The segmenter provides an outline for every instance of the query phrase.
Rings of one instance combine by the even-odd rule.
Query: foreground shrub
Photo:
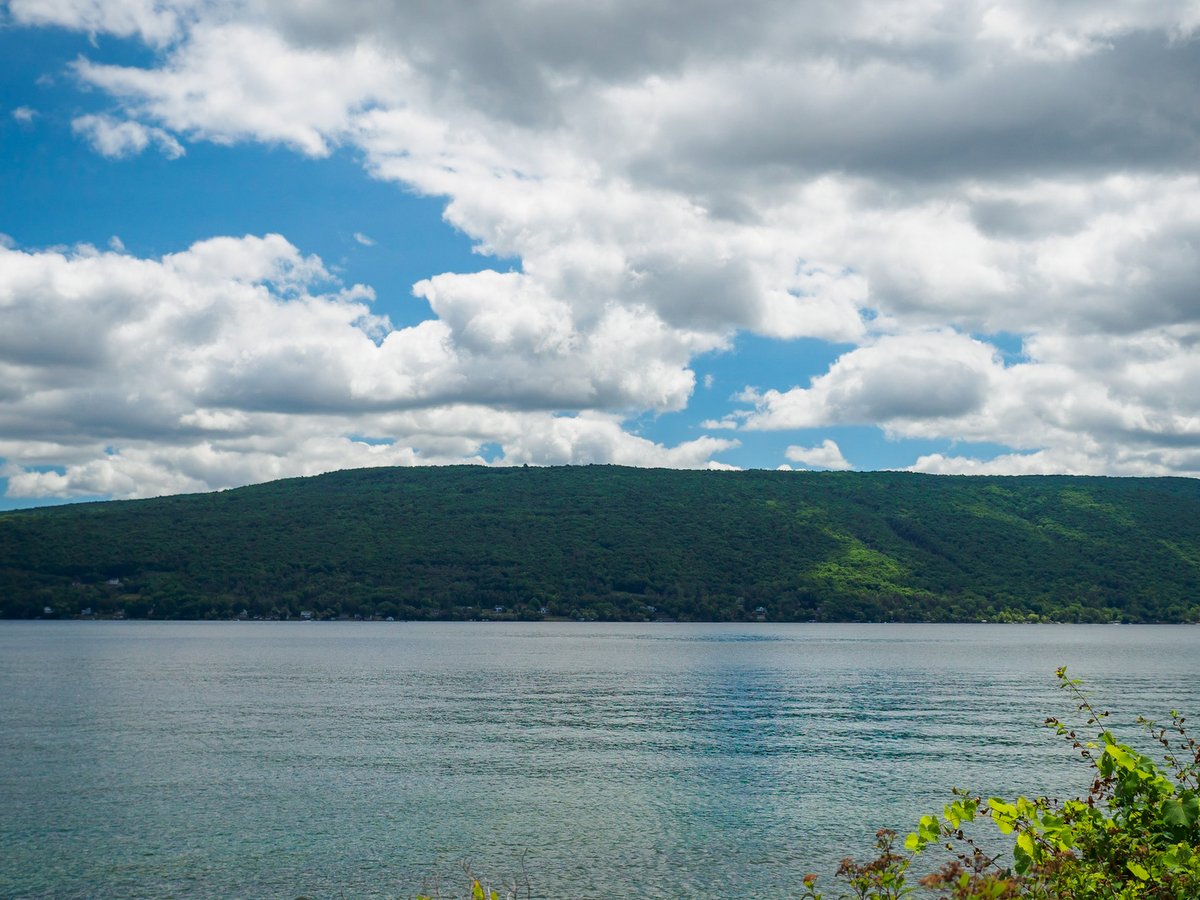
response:
[[[1085,720],[1079,730],[1054,717],[1045,722],[1077,752],[1090,770],[1091,784],[1084,798],[1061,801],[1050,798],[987,799],[958,791],[940,815],[924,816],[904,844],[908,854],[894,852],[895,832],[878,832],[878,857],[867,864],[844,860],[838,874],[850,891],[838,896],[860,900],[898,900],[919,890],[953,900],[1009,900],[1016,897],[1043,900],[1197,900],[1200,896],[1200,746],[1186,731],[1184,717],[1172,710],[1170,724],[1164,727],[1139,716],[1139,722],[1162,748],[1162,765],[1117,740],[1105,724],[1109,714],[1096,710],[1076,679],[1068,678],[1065,667],[1056,671],[1060,686],[1071,694]],[[978,820],[989,820],[1002,834],[1012,836],[1011,863],[984,853],[963,827]],[[913,886],[907,873],[916,856],[931,846],[945,846],[956,858]],[[805,877],[801,900],[823,900],[813,875]]]

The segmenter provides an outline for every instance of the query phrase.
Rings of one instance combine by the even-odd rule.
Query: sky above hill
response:
[[[6,0],[0,17],[0,506],[197,491],[363,465],[611,463],[675,467],[907,468],[934,473],[1200,474],[1200,5],[1192,0],[797,0],[400,2],[396,0]]]

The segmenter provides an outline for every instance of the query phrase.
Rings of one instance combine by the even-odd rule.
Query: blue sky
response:
[[[10,0],[0,6],[0,148],[0,508],[210,489],[358,465],[616,463],[648,466],[899,469],[952,473],[1198,474],[1200,467],[1200,366],[1196,363],[1200,116],[1188,99],[1200,61],[1191,6],[967,4],[955,15],[915,2],[887,20],[864,1],[822,6],[817,16],[764,0],[732,20],[722,8],[686,24],[654,5],[508,4],[482,19],[467,8],[285,3]]]

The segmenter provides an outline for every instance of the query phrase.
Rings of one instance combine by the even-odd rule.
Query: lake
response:
[[[441,878],[443,890],[461,887],[461,863],[498,877],[526,869],[536,897],[786,896],[810,870],[828,884],[842,855],[866,856],[878,826],[910,830],[920,814],[939,810],[954,785],[989,793],[1080,794],[1088,774],[1041,721],[1073,710],[1053,678],[1059,664],[1086,679],[1116,724],[1132,723],[1138,712],[1164,719],[1170,707],[1200,714],[1200,626],[1160,626],[128,622],[0,622],[0,897],[413,897],[425,879]]]

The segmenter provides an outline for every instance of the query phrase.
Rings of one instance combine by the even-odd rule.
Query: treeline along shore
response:
[[[22,510],[0,514],[0,614],[8,618],[103,616],[178,618],[591,619],[620,620],[1200,622],[1200,480],[1166,478],[928,476],[908,473],[708,472],[596,466],[501,468],[461,466],[351,470],[212,493]]]

